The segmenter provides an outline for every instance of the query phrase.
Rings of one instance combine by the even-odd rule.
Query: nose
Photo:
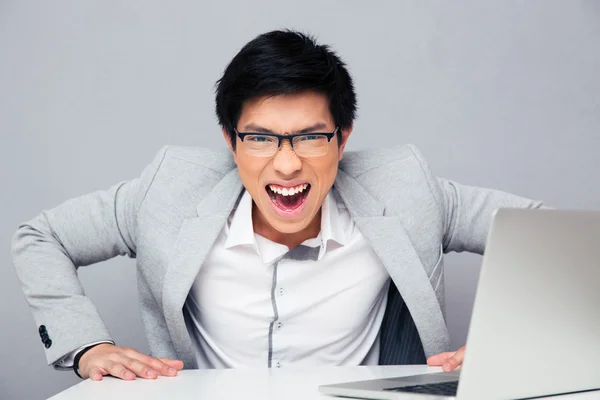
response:
[[[281,146],[281,148],[276,154],[273,160],[273,166],[275,170],[285,177],[289,177],[293,176],[297,172],[301,170],[302,166],[302,161],[296,154],[293,150],[288,142],[284,141]]]

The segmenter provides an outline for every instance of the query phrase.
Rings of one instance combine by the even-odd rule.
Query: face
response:
[[[343,150],[351,130],[342,131],[342,141],[338,142],[337,135],[332,138],[328,145],[327,153],[321,156],[305,158],[298,157],[291,147],[289,141],[282,141],[281,148],[273,157],[261,157],[246,155],[245,148],[248,144],[236,137],[236,150],[232,150],[242,183],[254,200],[253,215],[256,231],[257,225],[285,234],[299,233],[317,222],[320,208],[336,177]],[[312,92],[257,98],[244,103],[237,127],[238,132],[254,132],[284,134],[333,132],[336,127],[329,109],[328,101],[325,95]],[[229,136],[224,132],[225,137],[229,142]]]

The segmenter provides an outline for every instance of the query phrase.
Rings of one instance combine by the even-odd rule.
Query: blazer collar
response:
[[[385,206],[364,189],[358,182],[344,171],[340,169],[338,172],[334,185],[336,190],[342,199],[348,210],[353,217],[370,217],[383,216],[385,212]]]
[[[223,227],[231,211],[236,205],[242,191],[242,186],[237,169],[233,169],[222,178],[219,182],[204,198],[197,206],[197,217],[184,220],[179,233],[168,265],[163,284],[162,303],[166,322],[177,354],[187,367],[197,368],[197,363],[182,312],[186,298],[205,258],[212,247]]]

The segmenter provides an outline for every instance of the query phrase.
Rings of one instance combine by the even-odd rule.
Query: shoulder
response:
[[[155,162],[159,162],[159,169],[172,168],[184,168],[195,170],[196,173],[200,170],[212,171],[224,175],[236,167],[229,149],[217,150],[199,147],[169,145],[161,148],[158,152],[155,158]]]
[[[393,168],[393,172],[407,174],[422,174],[424,169],[429,170],[424,157],[419,149],[415,146],[411,144],[402,145],[385,148],[370,149],[355,151],[345,152],[339,168],[351,176],[356,177],[374,170],[379,170],[384,167]]]
[[[408,144],[389,148],[365,150],[345,154],[339,169],[350,176],[369,193],[384,205],[387,214],[404,215],[417,215],[425,211],[436,214],[439,210],[439,185],[436,177],[430,168],[421,152],[416,146]]]
[[[143,173],[142,178],[146,183],[144,186],[146,203],[152,203],[152,199],[156,200],[156,204],[165,204],[180,205],[176,208],[193,210],[194,206],[209,192],[230,172],[236,168],[231,153],[227,150],[214,150],[200,147],[174,146],[169,145],[161,148],[156,154],[153,160]]]

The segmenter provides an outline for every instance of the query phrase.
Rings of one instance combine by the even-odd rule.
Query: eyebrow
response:
[[[244,131],[247,132],[265,133],[274,134],[278,134],[278,133],[254,123],[249,124],[244,126]],[[310,133],[320,131],[326,129],[326,124],[321,122],[291,133],[294,134]]]

